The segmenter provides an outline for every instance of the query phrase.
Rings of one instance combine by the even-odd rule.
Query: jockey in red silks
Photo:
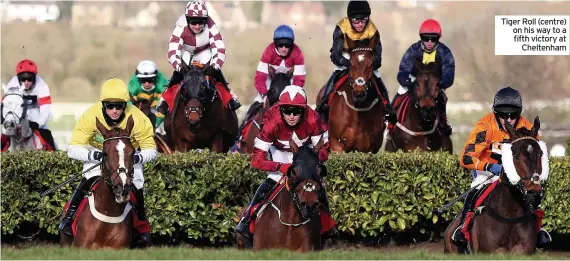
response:
[[[204,74],[212,77],[223,84],[225,89],[232,98],[229,101],[228,105],[231,110],[237,110],[241,105],[234,94],[231,91],[221,71],[223,65],[226,57],[224,44],[221,33],[212,18],[208,16],[208,12],[206,4],[203,0],[192,0],[187,3],[185,10],[185,14],[180,16],[177,21],[170,38],[168,56],[169,62],[175,70],[171,78],[167,89],[163,95],[163,98],[174,97],[169,93],[175,91],[171,87],[180,83],[183,79],[183,75],[181,71],[182,57],[182,52],[187,51],[193,54],[191,62],[198,62],[205,65]],[[162,98],[157,109],[157,127],[161,122],[169,108],[166,102],[173,102],[169,100],[165,102]]]
[[[27,105],[26,116],[29,122],[29,125],[32,130],[38,130],[43,139],[50,145],[53,150],[57,149],[51,132],[47,127],[47,123],[51,116],[51,99],[50,90],[47,84],[38,74],[38,69],[36,64],[33,60],[25,59],[16,64],[16,75],[7,83],[5,91],[13,87],[19,88],[23,85],[23,98]],[[9,141],[8,136],[2,134],[2,145]]]
[[[257,204],[266,200],[272,190],[291,165],[293,157],[289,144],[289,140],[293,140],[299,147],[309,142],[316,145],[322,137],[324,145],[318,153],[321,163],[328,160],[329,149],[328,134],[326,126],[320,119],[317,113],[307,105],[307,97],[303,88],[291,84],[285,88],[280,95],[278,103],[265,112],[261,131],[256,139],[251,161],[252,167],[260,170],[267,171],[268,177],[258,188],[248,208],[236,228],[236,232],[240,233],[250,240],[252,237],[249,231],[249,224],[251,220],[250,209]],[[319,193],[319,201],[325,205],[326,209],[330,212],[329,203],[325,193]],[[339,235],[338,230],[334,227],[323,234],[323,238]],[[268,160],[268,153],[271,153],[272,160]]]

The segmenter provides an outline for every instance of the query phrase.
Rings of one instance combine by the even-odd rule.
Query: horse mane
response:
[[[310,145],[312,143],[308,142],[301,146],[296,153],[294,153],[292,166],[299,166],[299,169],[303,170],[303,167],[308,168],[311,163],[315,163],[316,166],[319,161],[318,155]],[[309,179],[316,180],[320,180],[320,178],[317,174],[316,168],[315,171],[300,171],[296,177],[296,180],[301,181]]]
[[[186,88],[190,96],[195,97],[197,96],[200,90],[200,85],[204,81],[204,77],[203,73],[201,69],[195,66],[189,66],[187,71],[184,75],[183,80],[183,84]]]

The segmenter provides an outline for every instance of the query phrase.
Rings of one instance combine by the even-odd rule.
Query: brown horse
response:
[[[236,114],[225,107],[216,88],[215,84],[210,77],[205,77],[202,71],[203,65],[196,63],[187,66],[183,61],[184,75],[183,82],[177,95],[174,100],[174,108],[171,113],[167,114],[164,121],[165,131],[168,137],[170,147],[175,151],[186,152],[192,149],[199,149],[208,148],[212,151],[217,152],[227,152],[235,140],[238,131],[237,118]]]
[[[131,98],[131,102],[149,118],[153,126],[155,125],[156,117],[156,115],[152,112],[151,108],[152,100],[147,99],[138,97],[136,100],[132,97]]]
[[[401,103],[398,113],[398,122],[389,136],[386,142],[385,151],[395,152],[400,149],[404,151],[410,151],[418,149],[422,151],[434,151],[443,150],[452,153],[452,142],[449,136],[443,134],[441,130],[438,126],[441,126],[440,117],[436,111],[436,104],[439,95],[442,95],[439,88],[441,61],[438,59],[434,62],[423,64],[421,60],[416,59],[414,62],[414,69],[417,79],[416,83],[407,94],[401,97]]]
[[[304,252],[322,249],[321,234],[321,223],[320,212],[323,211],[318,200],[318,193],[322,193],[322,185],[320,181],[322,177],[326,176],[326,168],[319,163],[317,152],[323,145],[322,138],[313,150],[306,144],[299,148],[292,139],[289,143],[294,154],[292,165],[287,172],[287,176],[281,179],[277,186],[277,192],[264,205],[257,208],[257,218],[252,222],[255,229],[253,240],[253,250],[259,250],[277,248],[286,249],[300,252]],[[240,233],[236,233],[236,239],[239,250],[247,247],[247,240]]]
[[[257,107],[250,109],[253,111],[249,112],[254,116],[249,120],[243,122],[244,126],[239,130],[242,130],[242,136],[238,142],[240,143],[239,153],[253,153],[254,141],[260,131],[263,115],[267,109],[271,108],[279,99],[279,94],[283,91],[285,87],[291,84],[291,79],[293,75],[293,67],[287,73],[280,72],[276,72],[274,67],[269,66],[269,75],[271,79],[271,83],[264,104],[252,105]]]
[[[77,216],[75,238],[60,233],[60,242],[62,246],[71,246],[83,248],[130,248],[134,237],[133,220],[133,215],[129,201],[133,183],[133,161],[132,156],[135,150],[131,142],[130,134],[134,124],[133,118],[129,116],[126,128],[109,130],[97,119],[96,124],[97,128],[104,138],[103,147],[103,157],[101,167],[101,175],[96,184],[97,188],[88,195],[88,199],[82,211]]]
[[[380,150],[383,142],[383,133],[386,126],[385,119],[385,108],[376,82],[373,78],[373,49],[375,45],[375,39],[368,41],[359,41],[358,45],[346,36],[350,58],[351,67],[348,73],[348,80],[343,82],[342,86],[335,88],[333,97],[331,97],[328,121],[329,138],[331,151],[342,152],[356,151],[361,152],[376,152]],[[320,91],[317,97],[317,104],[319,104],[323,94],[324,86]]]
[[[539,193],[543,190],[538,178],[542,170],[541,158],[543,153],[537,140],[537,136],[540,125],[539,118],[536,117],[531,131],[525,128],[515,130],[508,123],[506,128],[510,136],[512,156],[505,156],[504,151],[502,161],[507,171],[509,163],[513,172],[506,171],[502,173],[494,188],[479,207],[477,213],[472,216],[470,229],[471,241],[466,252],[462,247],[455,246],[451,241],[452,234],[458,226],[459,220],[453,220],[444,233],[444,253],[485,252],[513,252],[527,254],[531,254],[536,251],[537,239],[537,226],[535,218],[529,206],[532,197],[526,197],[533,193]],[[509,179],[517,176],[521,179],[516,185],[512,185]]]

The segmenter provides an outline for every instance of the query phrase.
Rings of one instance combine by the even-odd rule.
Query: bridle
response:
[[[19,116],[13,111],[8,111],[6,114],[7,116],[10,115],[17,120],[16,128],[17,130],[18,136],[21,135],[22,131],[22,123],[25,118],[26,120],[27,112],[27,104],[23,96],[17,93],[9,93],[4,96],[5,97],[12,95],[20,97],[22,100],[22,112],[20,116]],[[31,132],[30,136],[26,137],[20,137],[19,142],[23,142],[29,139],[33,136],[33,132]],[[6,118],[5,118],[2,114],[2,120],[4,123]],[[4,108],[4,106],[2,102],[2,111]]]
[[[352,79],[352,78],[349,71],[348,76],[348,82],[353,89],[354,89],[354,85],[360,86],[364,86],[365,88],[365,94],[368,90],[368,88],[372,86],[372,82],[373,75],[370,79],[366,80],[362,77],[359,77],[355,79]],[[358,47],[360,48],[355,48],[351,50],[351,53],[363,51],[368,52],[373,52],[373,48],[367,47]]]
[[[185,105],[184,110],[185,117],[188,122],[190,114],[193,112],[198,113],[200,121],[206,113],[210,108],[210,106],[213,102],[217,96],[217,93],[214,88],[210,83],[210,77],[205,75],[205,81],[199,84],[204,85],[205,91],[212,91],[213,94],[210,99],[201,95],[200,94],[203,94],[202,90],[199,90],[199,94],[197,97],[188,98],[184,95],[180,95],[186,105],[191,99],[197,99],[203,107]],[[186,86],[189,83],[182,83]],[[202,113],[199,111],[202,110]]]
[[[108,170],[105,164],[101,164],[101,170],[104,174],[105,173],[109,175],[102,175],[102,177],[106,184],[113,188],[113,183],[120,175],[122,173],[126,175],[127,174],[127,170],[126,169],[121,167],[117,169],[118,170],[112,172]],[[129,136],[118,136],[116,137],[107,138],[103,141],[103,145],[106,141],[112,140],[121,139],[127,139],[130,141],[131,137]],[[112,173],[113,175],[116,171],[118,175],[113,179],[111,179]],[[129,177],[131,178],[133,177],[133,173],[132,169],[131,169]],[[102,160],[104,163],[105,157],[105,153],[103,153],[103,157]]]
[[[521,181],[526,180],[532,180],[532,182],[536,184],[540,184],[539,179],[539,175],[538,173],[534,173],[533,175],[529,177],[525,177],[520,179]],[[511,144],[513,144],[519,141],[524,140],[531,140],[537,143],[538,144],[539,140],[535,138],[530,136],[524,136],[519,138],[518,138],[511,142]],[[525,196],[527,193],[526,189],[523,187],[524,191]],[[515,157],[515,155],[512,156]]]

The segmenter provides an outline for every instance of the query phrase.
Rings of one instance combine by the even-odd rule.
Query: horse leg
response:
[[[223,143],[223,134],[218,133],[214,138],[210,146],[210,150],[214,152],[221,153],[223,153],[224,148]]]
[[[455,230],[459,225],[459,221],[458,219],[454,219],[448,226],[444,233],[444,253],[448,254],[451,253],[459,253],[459,251],[458,247],[454,245],[451,241],[452,236]]]
[[[330,150],[336,152],[344,152],[344,144],[343,144],[339,141],[336,139],[331,139],[329,140],[330,144]]]

